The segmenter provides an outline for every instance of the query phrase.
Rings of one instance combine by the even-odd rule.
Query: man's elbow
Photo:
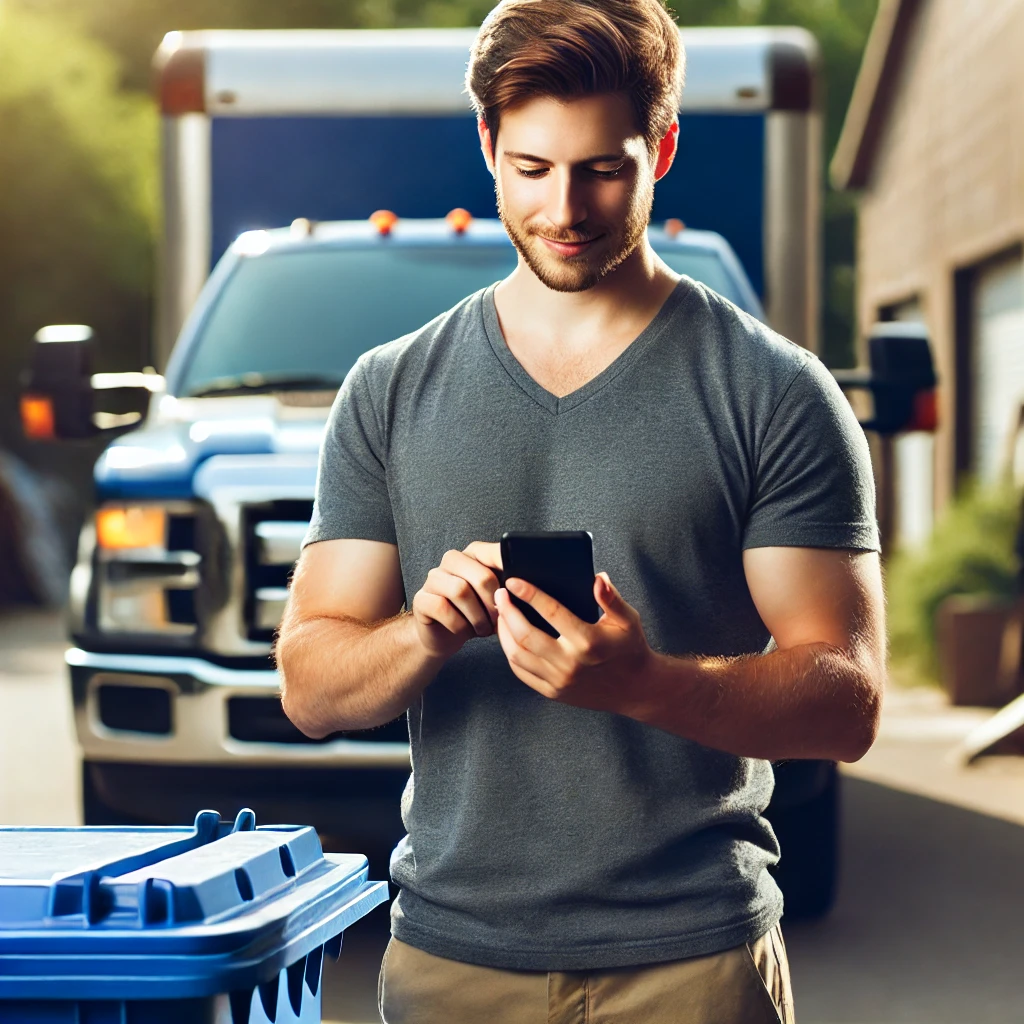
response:
[[[864,757],[874,743],[878,735],[881,719],[883,684],[883,679],[867,673],[859,682],[855,704],[856,714],[850,717],[849,726],[847,730],[847,748],[838,759],[846,763],[853,763]]]
[[[281,704],[285,715],[306,737],[316,740],[323,739],[332,730],[325,728],[317,713],[316,702],[307,686],[303,686],[295,664],[293,639],[291,633],[282,629],[276,641],[274,649],[278,669],[281,680]]]
[[[314,740],[324,739],[331,731],[317,717],[309,701],[302,698],[300,689],[297,696],[295,687],[289,687],[283,680],[281,696],[282,709],[285,715],[300,732],[307,737]]]

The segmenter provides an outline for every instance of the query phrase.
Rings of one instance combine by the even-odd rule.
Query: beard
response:
[[[528,267],[547,288],[562,293],[582,292],[594,287],[632,254],[643,239],[650,220],[654,196],[653,182],[638,188],[624,221],[617,228],[605,231],[596,252],[585,252],[575,256],[561,256],[549,250],[528,223],[514,220],[505,206],[500,188],[495,181],[498,216],[513,244]],[[596,225],[591,228],[586,221],[576,228],[561,232],[544,231],[544,236],[554,241],[573,243],[586,241],[603,233]]]

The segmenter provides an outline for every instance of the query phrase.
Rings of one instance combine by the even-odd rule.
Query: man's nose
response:
[[[549,178],[551,189],[546,213],[552,224],[563,230],[567,230],[586,220],[588,212],[584,188],[576,175],[570,169],[555,169]]]

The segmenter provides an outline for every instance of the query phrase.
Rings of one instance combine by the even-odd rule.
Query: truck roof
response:
[[[473,218],[463,232],[455,231],[446,218],[398,218],[385,234],[371,220],[310,221],[300,218],[289,227],[249,231],[238,236],[230,251],[239,256],[259,255],[267,252],[321,245],[335,246],[452,244],[467,245],[512,245],[501,221],[495,218]],[[736,258],[727,241],[718,233],[663,223],[649,225],[648,235],[656,249],[715,252],[731,264]]]
[[[447,218],[397,218],[387,231],[383,231],[370,219],[314,222],[300,217],[289,227],[248,231],[241,234],[230,247],[227,259],[229,264],[239,257],[259,256],[265,253],[305,249],[312,246],[335,247],[412,247],[457,245],[462,246],[513,246],[500,220],[496,218],[471,218],[465,230],[455,231]],[[738,257],[726,239],[716,232],[686,228],[679,220],[648,225],[648,238],[657,252],[702,252],[717,255],[742,295],[744,307],[763,317],[761,304]]]
[[[227,117],[260,114],[416,113],[469,112],[469,103],[463,87],[468,52],[477,29],[318,30],[216,30],[167,33],[155,57],[162,112],[171,115],[198,112]],[[685,28],[680,31],[687,55],[686,85],[683,96],[683,112],[712,111],[810,110],[820,55],[815,38],[804,29],[785,27],[746,27],[742,28]],[[401,52],[401,71],[396,74],[393,56]]]

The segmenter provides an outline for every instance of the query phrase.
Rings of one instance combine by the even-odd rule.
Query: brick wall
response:
[[[1024,241],[1024,0],[924,0],[910,39],[869,180],[861,199],[858,238],[858,316],[863,333],[877,317],[878,309],[918,296],[925,312],[942,381],[942,426],[936,440],[936,501],[940,507],[951,495],[955,479],[953,387],[954,367],[954,312],[953,281],[955,271]]]

